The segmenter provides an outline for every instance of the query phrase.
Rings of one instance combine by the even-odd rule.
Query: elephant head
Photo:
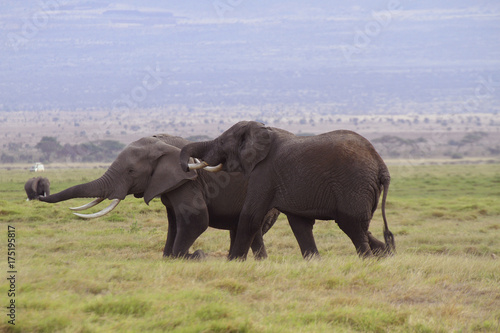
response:
[[[197,177],[196,171],[185,173],[180,167],[179,162],[180,148],[163,142],[161,136],[142,138],[130,144],[122,151],[104,174],[99,178],[88,183],[77,185],[52,195],[39,199],[45,202],[54,203],[75,198],[98,198],[92,202],[81,207],[71,208],[75,210],[83,210],[96,205],[105,199],[114,200],[108,207],[98,213],[86,215],[75,213],[76,215],[87,218],[99,217],[108,213],[122,200],[128,195],[132,194],[137,197],[143,197],[147,204],[155,197],[165,192],[173,190],[180,186],[184,183]],[[178,143],[182,147],[186,142]]]
[[[27,194],[28,198],[28,200],[32,200],[36,199],[50,195],[50,182],[47,178],[43,177],[35,177],[28,180],[25,185],[25,190]]]
[[[209,171],[214,171],[223,170],[229,172],[244,172],[247,176],[254,169],[257,164],[266,158],[269,153],[272,146],[272,142],[271,129],[266,127],[260,123],[252,121],[243,121],[234,125],[220,136],[212,141],[198,142],[189,144],[183,147],[180,156],[182,170],[187,171],[200,168],[204,168]],[[201,163],[191,164],[188,163],[190,157],[200,159]]]

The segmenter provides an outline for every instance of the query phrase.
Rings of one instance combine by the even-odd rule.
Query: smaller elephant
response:
[[[24,187],[27,195],[27,201],[38,199],[40,197],[44,197],[50,195],[50,182],[47,178],[43,177],[33,177],[26,182]]]

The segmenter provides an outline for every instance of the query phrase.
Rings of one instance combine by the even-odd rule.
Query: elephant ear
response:
[[[262,124],[255,122],[253,122],[248,124],[241,141],[239,152],[239,158],[245,175],[249,175],[258,163],[265,159],[270,151],[271,141],[270,130]]]
[[[41,178],[39,177],[35,178],[33,178],[33,180],[31,184],[31,188],[35,194],[36,192],[37,194],[37,190],[40,180],[41,182]]]
[[[180,165],[180,149],[173,147],[171,148],[176,148],[160,156],[157,160],[156,166],[153,172],[148,185],[144,194],[144,201],[148,204],[155,197],[163,193],[174,190],[188,181],[195,179],[198,174],[194,171],[184,172]]]

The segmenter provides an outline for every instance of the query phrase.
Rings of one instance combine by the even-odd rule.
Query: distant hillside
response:
[[[197,1],[170,2],[144,1],[137,5],[119,4],[107,1],[75,1],[68,4],[58,1],[26,3],[10,2],[0,4],[0,111],[80,110],[159,107],[182,105],[189,107],[283,104],[315,105],[332,103],[336,112],[388,114],[397,108],[400,113],[443,113],[497,112],[500,104],[500,8],[491,2],[478,4],[468,1],[359,1],[354,4],[338,1]]]

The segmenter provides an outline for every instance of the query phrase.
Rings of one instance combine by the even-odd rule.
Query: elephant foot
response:
[[[198,260],[202,260],[206,259],[207,255],[201,250],[196,250],[195,252],[186,256],[189,259]]]
[[[256,255],[255,254],[254,259],[259,261],[267,259],[268,255],[267,257],[267,254],[263,255]]]
[[[396,254],[392,251],[391,247],[387,247],[377,255],[381,256],[379,257],[390,257],[395,255]]]
[[[387,257],[392,255],[392,253],[391,252],[386,250],[387,249],[372,249],[372,252],[374,256],[378,258],[382,258]]]
[[[164,253],[163,256],[164,259],[169,259],[182,258],[192,260],[202,260],[206,258],[208,256],[201,250],[196,250],[195,252],[191,254],[187,253],[188,254],[182,255],[180,254],[176,256],[171,253]]]
[[[374,237],[370,231],[368,231],[367,234],[369,242],[369,245],[374,256],[381,258],[390,256],[394,255],[390,248],[393,246],[388,246]]]
[[[247,260],[246,255],[242,256],[238,256],[232,255],[231,254],[230,252],[227,258],[230,261],[240,261],[242,262]]]
[[[320,256],[319,252],[311,252],[306,254],[305,255],[304,253],[303,258],[308,261],[315,260],[320,260],[321,258],[321,254]]]
[[[262,260],[267,259],[268,255],[267,256],[267,252],[264,247],[259,250],[254,252],[254,256],[255,260]]]

